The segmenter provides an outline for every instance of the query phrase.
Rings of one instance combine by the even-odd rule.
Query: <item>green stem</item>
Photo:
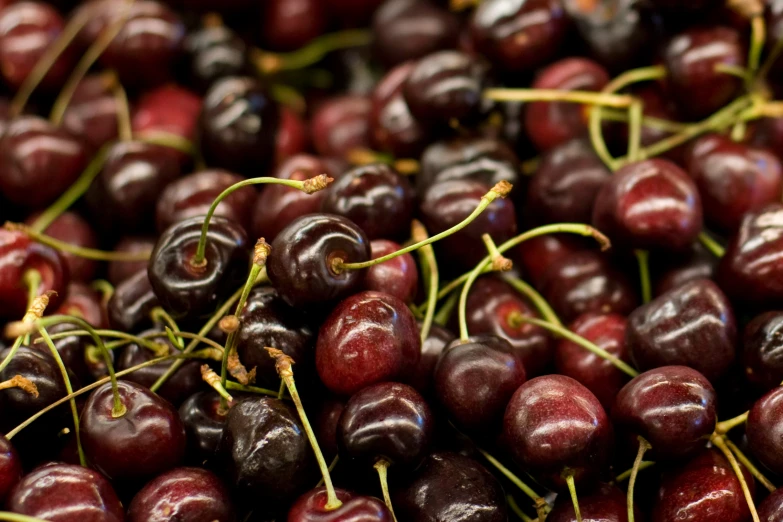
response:
[[[18,231],[24,233],[37,242],[48,246],[59,251],[69,253],[82,258],[101,261],[137,262],[149,260],[150,252],[119,252],[105,251],[84,247],[77,246],[60,240],[36,231],[33,227],[29,227],[23,224],[6,222],[4,228],[8,230]]]
[[[542,317],[548,322],[563,327],[562,323],[552,308],[539,292],[526,282],[511,275],[505,274],[501,277],[518,292],[530,300],[534,305]]]
[[[725,248],[721,245],[705,232],[701,232],[698,237],[703,246],[709,251],[717,258],[722,258],[725,253]]]
[[[483,97],[494,101],[527,102],[563,102],[587,104],[598,106],[605,106],[617,108],[627,108],[633,103],[634,98],[628,95],[619,95],[601,92],[568,90],[544,89],[500,88],[492,88],[484,90]]]
[[[569,492],[572,502],[577,522],[582,522],[582,518],[579,505],[576,489],[573,473],[567,470],[563,475],[566,481]],[[632,518],[629,522],[633,522]]]
[[[773,492],[776,488],[767,477],[763,475],[763,474],[732,441],[725,437],[725,442],[726,444],[736,457],[749,471],[769,492]]]
[[[531,488],[493,456],[481,448],[477,448],[479,452],[483,455],[486,460],[490,462],[494,467],[526,495],[534,501],[538,501],[542,497],[539,495]]]
[[[258,394],[261,394],[273,397],[278,397],[278,392],[264,388],[254,386],[244,385],[231,381],[226,381],[226,389],[231,390],[241,391]]]
[[[642,115],[641,121],[642,127],[645,127],[662,131],[675,133],[681,131],[688,126],[686,124],[655,117]],[[601,113],[601,117],[605,120],[623,123],[628,123],[630,120],[629,114],[625,111],[614,109],[602,108]]]
[[[733,453],[728,448],[725,443],[724,439],[722,435],[713,435],[710,440],[724,455],[729,462],[740,484],[744,496],[754,522],[760,522],[753,498],[743,473]]]
[[[735,427],[745,423],[747,420],[749,412],[746,411],[742,414],[733,418],[717,423],[716,428],[716,432],[719,434],[724,434],[726,433]]]
[[[635,250],[634,253],[637,259],[639,270],[643,304],[649,303],[652,298],[649,264],[649,252],[645,250]]]
[[[636,100],[629,108],[629,129],[628,150],[627,154],[629,161],[633,162],[638,160],[641,147],[642,121],[643,113],[643,104],[640,100]]]
[[[150,317],[153,322],[163,322],[174,333],[176,338],[180,334],[181,330],[175,320],[161,307],[157,305],[150,313]],[[184,349],[184,343],[181,336],[172,343],[176,348],[180,350]]]
[[[426,303],[426,308],[420,334],[422,343],[424,343],[428,337],[434,317],[438,298],[439,272],[434,250],[431,245],[426,245],[418,251],[420,262],[427,276],[428,296]],[[420,222],[414,220],[413,231],[413,236],[415,241],[424,241],[428,236],[427,231]]]
[[[616,476],[613,482],[618,483],[629,479],[633,471],[633,467]],[[656,464],[652,461],[640,461],[637,471],[641,471]]]
[[[783,52],[783,38],[780,38],[775,44],[772,50],[766,58],[757,75],[756,78],[757,81],[762,81],[768,74],[771,68]]]
[[[198,151],[194,144],[186,138],[172,133],[156,130],[151,130],[138,133],[135,137],[135,141],[170,148],[189,156],[195,157]]]
[[[39,518],[10,512],[0,511],[0,520],[10,522],[46,522],[48,521]]]
[[[456,306],[458,302],[459,294],[454,293],[447,300],[436,314],[434,318],[434,322],[440,326],[444,326],[447,324],[455,306]]]
[[[398,522],[394,512],[388,486],[388,468],[390,464],[386,459],[380,459],[375,463],[374,468],[378,472],[384,502],[392,516],[393,522]]]
[[[506,500],[507,498],[507,503],[510,509],[524,522],[533,522],[533,519],[524,513],[511,495],[507,495]]]
[[[302,69],[318,62],[329,53],[338,50],[368,45],[372,40],[372,33],[365,29],[354,29],[326,34],[313,40],[305,46],[295,51],[288,53],[274,53],[257,50],[252,60],[262,74],[272,74],[280,71]]]
[[[761,56],[766,40],[766,30],[765,21],[763,15],[756,15],[751,18],[751,43],[748,58],[748,79],[747,87],[751,89],[753,80],[758,70]]]
[[[652,446],[642,437],[638,437],[639,445],[638,451],[631,472],[627,493],[627,500],[628,522],[634,522],[634,489],[637,476],[644,454]]]

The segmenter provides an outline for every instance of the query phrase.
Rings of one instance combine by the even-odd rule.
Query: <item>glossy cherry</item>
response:
[[[140,270],[146,271],[148,265],[147,261],[138,261],[134,262],[124,261],[113,261],[108,263],[108,278],[109,282],[116,286],[133,276]],[[130,253],[150,252],[154,249],[155,243],[155,238],[144,236],[125,236],[114,246],[114,251]]]
[[[532,284],[540,290],[547,278],[547,274],[551,267],[555,266],[571,255],[586,248],[581,239],[569,234],[549,234],[529,239],[518,246],[514,251],[516,255],[514,259],[519,261],[526,280]]]
[[[327,460],[333,459],[338,455],[339,449],[337,439],[337,428],[345,403],[343,400],[335,398],[327,398],[319,407],[313,423],[313,428],[317,438],[320,447],[324,455]]]
[[[699,243],[694,243],[690,249],[682,253],[673,254],[669,252],[652,253],[650,260],[651,269],[654,275],[654,295],[659,296],[684,284],[701,279],[714,279],[719,259]]]
[[[383,2],[383,0],[326,0],[325,2],[335,20],[338,20],[343,26],[354,26],[366,24],[371,18],[373,13]]]
[[[342,506],[336,509],[330,510],[325,509],[328,500],[325,488],[319,487],[304,494],[292,505],[288,512],[287,522],[393,522],[393,517],[384,503],[376,498],[364,496],[358,496],[348,491],[336,487],[335,492],[338,499],[342,502]]]
[[[275,163],[279,164],[291,157],[295,155],[307,152],[310,148],[310,137],[309,128],[302,115],[295,112],[290,108],[282,105],[280,116],[280,123],[276,138],[275,153]]]
[[[135,495],[128,508],[127,522],[161,522],[178,519],[185,520],[205,520],[221,522],[230,522],[235,520],[233,507],[229,492],[220,479],[211,472],[204,469],[183,467],[173,469],[160,475],[148,483]]]
[[[62,125],[71,135],[79,138],[89,146],[90,150],[96,151],[102,146],[118,137],[118,107],[117,99],[112,91],[113,87],[118,80],[110,75],[102,74],[93,74],[85,77],[78,85],[63,115]]]
[[[315,109],[310,122],[311,135],[315,149],[321,156],[340,158],[345,158],[351,150],[371,148],[369,115],[372,109],[372,102],[368,96],[354,95],[346,95],[326,100]]]
[[[350,395],[371,384],[384,381],[404,378],[412,372],[419,360],[421,343],[416,321],[404,302],[393,296],[378,292],[364,291],[347,298],[338,304],[321,326],[316,345],[316,368],[323,384],[332,392],[344,395]]]
[[[107,313],[110,326],[121,331],[135,331],[151,324],[150,313],[156,306],[161,305],[152,287],[146,270],[142,270],[118,284],[107,305]]]
[[[213,459],[225,425],[227,411],[222,411],[220,403],[220,396],[212,390],[205,390],[196,393],[187,398],[179,408],[179,415],[185,429],[187,438],[187,447],[186,460],[196,464],[203,464]]]
[[[504,420],[504,435],[511,453],[517,462],[541,481],[551,487],[563,490],[566,485],[565,475],[572,475],[576,484],[588,482],[600,475],[606,465],[613,439],[612,425],[598,399],[585,387],[569,377],[558,375],[549,375],[534,378],[522,385],[514,394],[507,407]]]
[[[324,32],[326,28],[327,20],[325,4],[318,0],[273,0],[264,3],[261,24],[261,29],[264,40],[270,48],[279,51],[292,51],[304,46],[311,40]]]
[[[183,43],[183,47],[188,57],[187,75],[190,81],[187,83],[197,88],[201,92],[205,92],[217,79],[244,74],[248,68],[246,45],[234,31],[224,25],[209,23],[188,33]]]
[[[198,118],[202,103],[201,97],[184,87],[169,83],[146,92],[138,100],[134,107],[131,123],[133,132],[142,134],[147,133],[163,132],[177,136],[191,142],[195,141]]]
[[[771,311],[757,316],[745,327],[742,339],[742,355],[745,375],[746,379],[766,392],[779,386],[783,380],[783,330],[783,313],[778,311]]]
[[[71,211],[61,213],[42,233],[69,244],[79,247],[98,248],[98,240],[95,232],[91,225],[80,215]],[[98,266],[96,261],[88,259],[66,252],[61,252],[61,256],[66,262],[71,280],[83,282],[88,282],[93,279]],[[41,214],[37,213],[28,217],[24,222],[31,226]]]
[[[396,297],[407,303],[412,303],[417,294],[419,277],[417,265],[411,253],[407,253],[373,266],[367,269],[363,289],[387,293]],[[392,253],[403,248],[397,243],[383,239],[378,239],[370,242],[372,260]]]
[[[613,485],[601,483],[590,494],[580,494],[578,500],[582,522],[627,522],[628,510],[626,500],[626,493]],[[546,518],[551,522],[577,522],[572,500],[566,495],[558,495],[552,510]],[[643,519],[637,506],[635,510],[635,519]]]
[[[455,335],[449,330],[436,324],[432,324],[428,336],[422,343],[420,359],[414,371],[412,376],[409,380],[410,384],[426,397],[428,397],[432,394],[434,386],[434,374],[437,363],[441,355],[451,342],[455,340]],[[421,329],[421,322],[419,326]]]
[[[0,435],[0,503],[4,503],[8,494],[14,485],[21,479],[23,472],[22,463],[16,451],[9,440],[7,440],[4,435]]]
[[[783,489],[778,488],[773,492],[759,505],[757,510],[760,520],[764,522],[777,522],[783,519]]]
[[[746,427],[746,434],[750,450],[759,461],[776,474],[783,474],[783,388],[776,388],[769,392],[757,401],[749,411]]]

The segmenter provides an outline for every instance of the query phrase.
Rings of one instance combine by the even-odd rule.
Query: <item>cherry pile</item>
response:
[[[783,101],[783,0],[0,0],[0,522],[112,522],[783,522],[783,400]]]

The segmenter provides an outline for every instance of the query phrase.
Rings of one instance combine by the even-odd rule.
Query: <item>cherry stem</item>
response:
[[[339,455],[335,455],[334,459],[333,459],[328,468],[329,472],[331,473],[339,462]],[[324,483],[324,481],[322,477],[317,484],[316,487],[321,487]]]
[[[66,82],[54,103],[50,115],[50,121],[59,126],[66,110],[79,84],[92,66],[109,46],[115,38],[123,29],[130,15],[133,0],[125,0],[124,9],[118,18],[110,25],[106,27],[86,51],[75,67],[71,75]]]
[[[603,251],[608,249],[611,244],[608,238],[596,229],[588,225],[572,223],[563,223],[542,226],[527,231],[505,242],[498,247],[498,252],[503,253],[527,240],[544,235],[564,232],[593,237],[598,241]],[[487,256],[477,264],[475,268],[469,273],[462,288],[460,296],[459,307],[460,339],[468,340],[468,336],[466,317],[466,305],[468,293],[473,283],[483,271],[491,263],[491,258]]]
[[[251,51],[251,60],[262,74],[273,74],[281,71],[303,69],[318,62],[326,55],[337,50],[365,46],[371,43],[372,35],[369,30],[361,29],[353,29],[326,34],[315,39],[303,47],[295,51],[287,53],[275,53],[258,50]]]
[[[458,303],[459,294],[454,293],[444,304],[441,308],[436,314],[434,318],[434,322],[442,326],[446,325],[450,317],[453,310]]]
[[[385,459],[381,458],[373,465],[378,474],[384,501],[394,521],[397,522],[396,516],[394,512],[388,486],[388,469],[390,462]]]
[[[756,81],[760,81],[764,79],[767,75],[772,67],[783,52],[783,39],[778,39],[774,46],[772,50],[766,58],[764,62],[758,72],[756,76]]]
[[[475,8],[479,4],[481,0],[450,0],[449,5],[449,10],[456,12],[460,12],[471,8]]]
[[[175,320],[161,307],[157,305],[150,313],[150,319],[154,322],[162,322],[177,336],[181,333],[180,329]],[[184,343],[181,337],[180,337],[171,343],[181,351],[184,347]]]
[[[167,147],[183,153],[189,156],[196,156],[197,150],[195,146],[191,141],[184,137],[173,133],[156,130],[149,130],[143,132],[137,133],[134,137],[136,141],[158,146]]]
[[[481,238],[489,254],[491,262],[491,267],[492,271],[496,271],[505,272],[510,271],[513,267],[513,262],[507,258],[504,257],[498,250],[490,235],[485,233],[486,234],[482,234]]]
[[[239,383],[231,381],[227,381],[225,386],[227,390],[233,390],[265,395],[278,398],[278,392],[264,388],[253,386],[247,385],[243,385]]]
[[[66,389],[67,395],[71,395],[73,391],[72,385],[67,370],[57,349],[49,335],[45,327],[39,326],[38,332],[46,343],[60,370]],[[76,404],[75,398],[71,398],[69,402],[73,419],[76,441],[78,455],[81,466],[86,467],[87,463],[81,441],[80,432],[79,415]]]
[[[644,455],[647,450],[651,448],[650,444],[643,437],[639,436],[638,438],[639,444],[639,448],[631,472],[627,493],[628,522],[634,522],[634,504],[633,506],[635,484],[638,472]]]
[[[748,69],[747,86],[750,87],[754,77],[759,67],[761,55],[766,39],[766,28],[764,18],[762,14],[757,14],[751,17],[751,43],[748,56]]]
[[[113,295],[115,290],[113,285],[105,279],[96,279],[90,283],[90,288],[101,294],[101,301],[104,306],[108,304],[108,300],[109,301]]]
[[[618,483],[629,479],[633,471],[633,467],[616,476],[613,482]],[[656,464],[652,461],[641,461],[637,467],[637,471],[641,471]]]
[[[747,420],[749,412],[747,411],[735,417],[722,422],[718,422],[715,429],[716,433],[721,435],[726,433],[735,427],[745,423]]]
[[[279,350],[274,348],[266,347],[265,349],[275,361],[275,365],[277,372],[285,384],[294,403],[314,453],[322,474],[327,492],[328,501],[324,507],[327,511],[335,510],[341,506],[342,502],[337,498],[328,468],[318,442],[307,417],[295,384],[292,366],[295,362],[290,357]]]
[[[688,125],[683,123],[655,117],[643,115],[641,119],[642,127],[645,127],[674,133],[682,131]],[[601,108],[601,115],[602,119],[616,122],[627,123],[631,120],[627,111],[607,108]]]
[[[130,141],[133,137],[129,104],[127,94],[121,83],[114,73],[114,80],[112,83],[112,91],[117,107],[117,123],[119,139],[122,141]]]
[[[566,102],[605,106],[617,108],[627,108],[633,103],[634,99],[631,95],[620,95],[601,92],[570,90],[542,89],[504,88],[490,88],[483,91],[483,97],[494,101],[529,102]]]
[[[191,265],[195,267],[205,267],[207,262],[205,256],[207,238],[210,220],[221,201],[237,190],[246,186],[261,184],[279,184],[300,190],[310,195],[327,187],[334,179],[324,174],[321,174],[302,181],[269,177],[250,178],[234,184],[226,189],[218,195],[212,203],[206,215],[203,223],[202,230],[196,252],[190,261]]]
[[[428,290],[428,297],[425,305],[426,307],[420,333],[422,345],[425,342],[429,335],[434,316],[438,298],[439,272],[437,263],[432,245],[426,245],[418,251],[420,262]],[[413,220],[412,225],[412,237],[414,241],[419,242],[426,240],[429,237],[426,229],[422,223],[417,220]]]
[[[582,518],[580,509],[578,499],[573,472],[567,468],[563,471],[562,476],[566,481],[567,486],[570,494],[577,522],[582,522]]]
[[[221,378],[213,371],[207,363],[200,366],[200,371],[202,379],[219,394],[222,400],[229,404],[233,402],[233,397],[228,392],[221,382]]]
[[[363,148],[354,148],[347,152],[345,159],[353,165],[366,165],[376,163],[383,163],[391,166],[399,173],[406,176],[416,174],[421,171],[421,166],[418,160],[411,158],[396,158],[391,155]]]
[[[523,522],[533,522],[533,519],[524,513],[516,502],[512,495],[507,495],[506,499],[509,507]]]
[[[723,63],[719,63],[714,66],[714,71],[719,73],[731,75],[743,80],[744,82],[748,82],[751,77],[749,73],[748,69],[736,65]]]
[[[530,284],[518,278],[508,274],[503,274],[501,278],[518,292],[530,300],[544,319],[548,322],[563,327],[562,323],[552,308],[539,292],[534,289]]]
[[[158,332],[151,334],[147,334],[143,337],[134,335],[119,331],[109,330],[95,329],[94,332],[101,337],[113,337],[123,339],[127,343],[135,343],[147,348],[155,354],[159,354],[164,351],[168,353],[168,348],[164,345],[150,341],[149,338],[165,336],[165,334]],[[70,330],[49,335],[52,340],[75,336],[92,336],[91,332],[84,330]],[[110,350],[118,346],[110,346],[105,343],[106,348]],[[204,342],[216,343],[208,339],[203,339]],[[45,341],[38,339],[34,343],[40,343]],[[182,336],[187,336],[183,332]],[[223,348],[217,345],[221,350]]]
[[[35,269],[27,269],[23,275],[23,281],[28,289],[28,309],[34,306],[35,301],[38,296],[40,290],[40,286],[42,282],[42,277],[39,271]],[[23,343],[25,344],[29,344],[30,340],[29,334],[24,336]],[[39,317],[43,315],[44,308],[38,316]],[[46,305],[48,305],[48,301],[47,299]]]
[[[93,181],[101,171],[106,161],[111,144],[106,144],[100,148],[80,176],[62,195],[43,212],[42,212],[29,229],[39,233],[46,230],[56,219],[60,215],[73,205],[89,188]]]
[[[721,451],[729,462],[739,482],[754,522],[760,522],[753,498],[741,468],[734,455],[725,444],[724,439],[722,435],[714,434],[710,439],[713,444]]]
[[[283,83],[274,83],[269,88],[271,97],[279,104],[288,108],[294,112],[300,115],[304,114],[307,110],[307,103],[305,97],[296,89]]]
[[[747,457],[730,439],[724,437],[724,441],[729,448],[740,462],[745,466],[756,479],[760,481],[769,492],[773,492],[776,488],[771,482]]]
[[[538,502],[542,497],[533,490],[518,477],[493,456],[481,448],[476,448],[484,457],[491,464],[512,483],[516,486],[526,495],[535,502]]]
[[[649,251],[637,249],[634,252],[638,264],[643,304],[649,303],[652,298],[649,265]]]
[[[354,263],[346,263],[338,258],[337,259],[334,267],[338,272],[342,270],[356,270],[370,267],[382,263],[406,253],[414,251],[426,245],[432,244],[461,230],[467,226],[473,221],[498,197],[503,198],[509,193],[512,188],[511,184],[505,181],[500,181],[487,193],[483,195],[479,204],[470,215],[459,223],[440,233],[394,252],[381,257],[364,262]]]
[[[39,393],[35,384],[22,376],[17,374],[10,379],[0,382],[0,390],[18,388],[35,397],[39,397]]]
[[[628,156],[629,161],[637,161],[638,159],[641,147],[642,121],[644,104],[641,100],[635,100],[628,109],[629,117],[629,122],[628,126],[629,130],[628,147],[627,158]]]
[[[23,317],[22,322],[26,324],[31,324],[42,316],[49,302],[49,292],[42,295],[37,295],[39,291],[41,278],[40,274],[37,270],[29,269],[23,275],[22,280],[28,289],[28,309]],[[29,342],[29,332],[17,335],[15,340],[5,359],[0,364],[0,373],[6,368],[18,351],[24,342]]]
[[[14,513],[10,512],[0,511],[0,520],[10,522],[47,522],[46,520],[30,516]]]
[[[721,245],[709,235],[705,232],[701,232],[698,237],[699,240],[705,248],[713,254],[716,258],[722,258],[725,254],[725,248]]]

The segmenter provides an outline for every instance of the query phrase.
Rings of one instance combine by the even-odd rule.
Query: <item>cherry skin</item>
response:
[[[759,461],[776,474],[783,474],[783,423],[783,388],[776,388],[769,392],[758,400],[749,411],[746,427],[746,434],[751,452]]]
[[[414,371],[412,376],[409,380],[410,384],[426,397],[430,397],[434,391],[434,375],[436,367],[441,355],[451,342],[455,340],[455,335],[449,330],[436,324],[432,324],[428,335],[422,344],[419,362]],[[421,329],[421,322],[419,326]]]
[[[178,317],[195,316],[212,310],[219,301],[242,283],[246,277],[249,252],[246,233],[239,225],[225,218],[213,215],[208,229],[205,256],[206,266],[196,266],[191,262],[196,252],[204,220],[204,216],[197,216],[174,224],[162,233],[151,255],[148,271],[150,283],[162,306],[170,313]]]
[[[369,115],[372,109],[372,103],[368,96],[354,95],[346,95],[326,100],[315,109],[310,122],[310,127],[314,148],[321,156],[337,158],[344,158],[354,149],[363,149],[371,148]]]
[[[278,128],[275,145],[275,163],[278,165],[289,158],[305,152],[310,149],[310,143],[309,128],[303,117],[287,107],[281,107],[279,130]]]
[[[437,399],[458,426],[472,433],[492,433],[499,430],[504,411],[509,400],[516,390],[525,382],[526,376],[525,368],[520,358],[509,344],[501,338],[488,339],[483,336],[476,336],[467,342],[455,341],[444,351],[436,367],[434,377],[434,388]],[[499,349],[498,344],[506,345]]]
[[[745,328],[742,340],[742,354],[746,379],[761,389],[767,391],[777,388],[783,381],[783,345],[781,341],[783,322],[783,312],[767,312],[755,317]]]
[[[200,149],[208,165],[221,168],[246,176],[254,176],[263,175],[271,165],[274,156],[275,136],[279,126],[280,113],[278,108],[258,81],[249,77],[228,77],[216,81],[205,95],[198,129]]]
[[[383,2],[383,0],[326,0],[326,4],[334,19],[339,21],[344,26],[357,26],[366,25],[371,19],[374,12]]]
[[[642,436],[651,444],[654,458],[675,459],[691,456],[704,446],[706,441],[714,430],[716,421],[716,393],[709,381],[697,371],[683,366],[665,366],[644,372],[633,379],[620,390],[612,408],[612,418],[617,431],[624,436],[634,452],[638,447],[637,436]]]
[[[343,505],[337,509],[329,510],[324,509],[328,500],[325,488],[321,487],[310,491],[301,496],[291,507],[288,512],[287,522],[392,522],[393,518],[384,503],[374,497],[360,496],[339,488],[334,489],[336,495]]]
[[[390,260],[373,266],[367,269],[363,289],[387,293],[394,296],[407,303],[412,303],[418,291],[418,269],[415,261],[411,253],[406,253]],[[403,248],[397,243],[383,239],[378,239],[370,242],[372,260],[397,251]]]
[[[507,506],[502,487],[495,477],[476,461],[456,453],[440,452],[429,455],[419,470],[394,493],[392,498],[395,512],[399,520],[418,522],[437,520],[469,520],[473,522],[507,522]]]
[[[261,30],[264,40],[270,48],[279,51],[292,51],[304,46],[311,40],[322,34],[326,28],[327,18],[324,4],[318,0],[273,0],[264,3]]]
[[[689,172],[696,182],[702,199],[706,221],[713,227],[723,231],[733,232],[738,228],[745,212],[758,210],[767,204],[780,201],[783,190],[783,167],[777,157],[769,151],[737,143],[722,135],[707,135],[694,142],[689,159]]]
[[[507,406],[504,421],[504,435],[513,456],[518,463],[548,486],[562,491],[566,486],[564,472],[572,474],[576,484],[584,483],[601,474],[607,462],[613,437],[612,425],[599,401],[588,389],[569,377],[558,375],[548,375],[535,378],[525,383],[515,392]]]
[[[342,455],[372,463],[379,459],[385,459],[393,464],[412,468],[417,466],[426,455],[433,438],[435,423],[431,410],[421,395],[411,387],[400,383],[388,382],[371,385],[354,394],[346,404],[339,420],[337,436]]]
[[[372,164],[353,168],[346,172],[330,185],[321,204],[321,212],[339,215],[348,218],[361,228],[370,240],[382,238],[400,238],[409,234],[408,228],[414,211],[414,193],[409,181],[389,166],[384,164]]]
[[[519,261],[527,280],[540,290],[547,278],[547,274],[552,267],[564,261],[563,260],[581,250],[585,250],[585,246],[581,240],[569,234],[549,234],[529,239],[521,244],[513,251],[517,255],[513,258]]]
[[[628,376],[605,359],[566,339],[559,339],[555,349],[555,363],[558,373],[575,379],[587,388],[598,398],[605,410],[609,411],[619,391],[628,380]],[[586,313],[577,317],[568,327],[569,330],[595,344],[609,353],[626,362],[630,360],[624,337],[627,323],[625,318],[617,314]]]
[[[313,423],[313,428],[325,458],[328,460],[334,459],[338,454],[339,450],[337,439],[338,424],[345,405],[345,401],[334,398],[328,398],[320,405]]]
[[[770,494],[758,507],[758,514],[761,521],[766,522],[777,522],[783,519],[783,489],[779,488]]]
[[[111,284],[118,286],[124,281],[132,277],[140,270],[146,271],[148,265],[147,261],[138,261],[134,262],[122,261],[113,261],[108,263],[108,279]],[[131,253],[152,252],[156,242],[155,238],[144,236],[125,236],[114,246],[114,251],[119,252]]]
[[[598,192],[594,205],[592,224],[610,238],[614,244],[632,248],[647,249],[683,250],[695,241],[702,228],[702,213],[701,200],[696,186],[690,177],[674,163],[661,159],[651,159],[628,164],[617,171],[614,175]]]
[[[703,278],[675,288],[638,308],[629,315],[625,340],[632,359],[640,370],[645,370],[666,365],[682,365],[694,368],[715,384],[729,369],[735,360],[736,352],[737,327],[731,304],[715,283]]]
[[[222,411],[220,403],[220,396],[212,390],[198,391],[186,399],[179,408],[179,415],[185,429],[187,437],[187,445],[186,460],[199,465],[209,462],[214,458],[225,424],[227,411]]]
[[[161,305],[150,283],[147,271],[143,269],[117,285],[107,305],[107,314],[110,327],[122,331],[135,331],[151,324],[150,312],[156,307]]]
[[[71,211],[66,211],[61,214],[42,232],[49,236],[74,246],[92,248],[98,248],[98,240],[92,226],[80,215]],[[71,281],[89,282],[93,279],[98,266],[96,261],[88,259],[66,252],[61,252],[61,256],[66,262]],[[41,214],[37,213],[28,217],[24,222],[31,226]]]
[[[99,73],[86,76],[78,85],[63,115],[62,125],[71,135],[79,138],[88,146],[91,151],[97,151],[101,146],[118,138],[118,112],[119,108],[116,97],[112,94],[112,88],[116,78]]]
[[[188,57],[186,74],[188,78],[187,84],[195,87],[200,92],[205,92],[216,81],[222,78],[244,74],[248,70],[246,45],[231,29],[221,24],[205,24],[203,27],[190,31],[183,42],[183,47]]]
[[[75,522],[86,520],[99,520],[109,522],[122,522],[125,518],[124,508],[108,480],[102,474],[85,467],[60,463],[49,463],[33,470],[19,481],[9,495],[6,504],[9,511],[54,522]]]
[[[119,395],[127,411],[124,415],[115,418],[112,413],[114,400],[110,383],[102,385],[91,393],[82,411],[80,420],[81,438],[85,453],[90,463],[112,480],[135,482],[149,479],[178,465],[183,459],[186,448],[186,437],[184,427],[175,409],[166,401],[139,384],[123,380],[118,382]]]
[[[404,302],[390,295],[371,291],[365,291],[353,295],[338,304],[321,326],[316,345],[316,368],[323,384],[335,394],[350,395],[371,384],[409,376],[419,361],[421,342],[416,321]]]
[[[230,522],[235,520],[233,507],[228,490],[218,477],[206,469],[181,467],[173,469],[160,475],[148,483],[135,496],[129,505],[127,518],[128,522],[162,522],[172,520],[205,520],[221,522]]]
[[[298,307],[331,301],[347,296],[361,286],[365,273],[360,270],[335,270],[334,262],[341,259],[346,262],[363,262],[370,259],[370,244],[364,232],[355,224],[344,217],[326,214],[308,214],[289,223],[275,238],[266,266],[270,280],[281,296],[290,306]]]
[[[628,511],[626,500],[626,493],[612,485],[600,483],[596,489],[589,494],[579,494],[579,505],[582,522],[626,522]],[[546,518],[551,522],[577,522],[572,500],[568,495],[558,495],[552,510]],[[635,506],[635,518],[642,518],[639,509]]]
[[[685,284],[701,279],[713,279],[717,270],[718,260],[715,256],[699,243],[694,243],[690,249],[680,255],[674,255],[668,252],[652,253],[650,263],[654,276],[654,295],[659,296]]]
[[[4,435],[0,435],[0,503],[4,503],[9,492],[16,483],[21,479],[23,472],[21,461],[15,449]]]

